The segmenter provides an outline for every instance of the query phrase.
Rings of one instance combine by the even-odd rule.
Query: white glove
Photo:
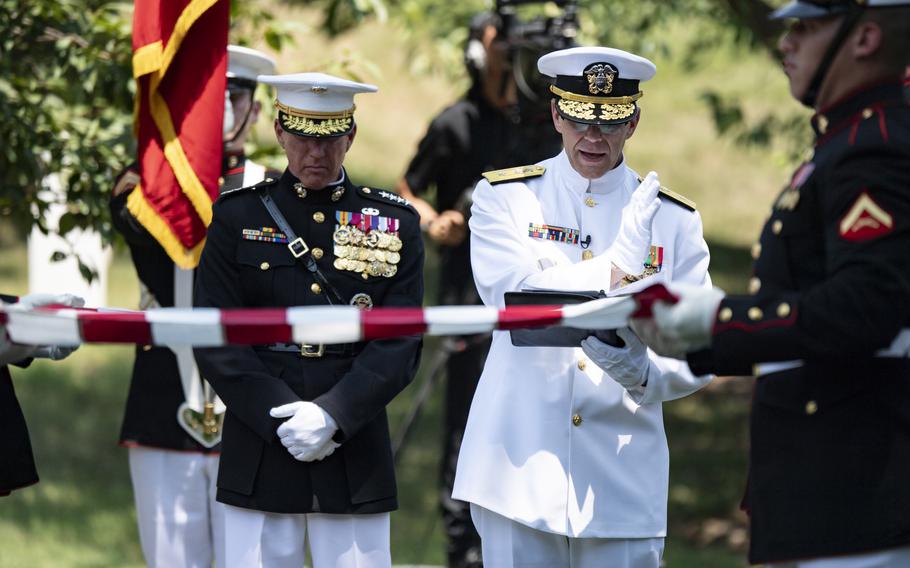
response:
[[[726,293],[719,289],[687,284],[673,284],[668,286],[669,291],[679,297],[679,301],[672,305],[659,301],[653,305],[653,319],[640,319],[632,320],[632,329],[658,354],[684,360],[686,354],[710,346],[713,326],[719,305]]]
[[[617,334],[625,343],[625,347],[615,347],[601,341],[592,335],[581,342],[581,346],[585,354],[614,380],[627,389],[633,389],[641,386],[646,381],[650,367],[650,363],[647,353],[647,348],[637,336],[628,328],[617,329]]]
[[[30,356],[34,358],[43,358],[53,360],[61,360],[67,357],[77,350],[78,346],[47,345],[49,346],[38,346]]]
[[[290,418],[277,428],[277,433],[282,444],[295,459],[307,462],[322,459],[331,454],[339,446],[330,439],[338,429],[337,425],[334,419],[320,407],[312,402],[298,401],[270,409],[270,415],[275,418]]]
[[[79,308],[83,307],[85,303],[83,298],[72,294],[67,294],[34,293],[21,297],[14,306],[18,308],[27,309],[32,309],[38,307],[57,304],[70,307]]]
[[[74,346],[40,346],[22,345],[14,343],[10,340],[6,332],[5,326],[0,326],[0,364],[12,363],[32,357],[41,357],[56,360],[63,359],[78,348]],[[17,303],[12,305],[13,309],[31,310],[37,307],[56,304],[72,307],[84,307],[84,299],[71,294],[56,294],[36,293],[21,297]]]
[[[616,266],[628,275],[637,275],[642,273],[644,262],[647,256],[651,242],[651,232],[653,219],[661,205],[658,195],[660,185],[657,172],[650,172],[634,192],[629,203],[623,210],[621,225],[615,241],[610,248],[611,258]]]

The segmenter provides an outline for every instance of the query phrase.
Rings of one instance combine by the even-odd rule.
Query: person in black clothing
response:
[[[196,349],[197,364],[227,405],[217,497],[225,506],[228,566],[303,566],[307,541],[315,568],[336,566],[391,567],[389,512],[397,508],[397,494],[385,406],[414,378],[422,341],[418,335],[342,345],[315,341],[311,344],[271,344]],[[379,306],[420,307],[423,295],[423,248],[416,211],[397,194],[354,184],[341,164],[356,135],[353,94],[376,91],[376,87],[317,73],[258,77],[262,83],[277,86],[275,133],[288,158],[288,168],[279,178],[269,178],[254,186],[224,193],[216,203],[199,267],[194,301],[197,306],[218,308],[320,306]],[[336,315],[323,316],[329,334]]]
[[[8,365],[27,367],[34,358],[47,358],[57,360],[64,358],[74,351],[72,347],[50,346],[32,346],[13,343],[8,337],[5,325],[0,324],[0,496],[8,496],[12,491],[37,483],[38,477],[27,427],[21,408],[16,397]],[[13,305],[28,309],[46,305],[56,304],[74,307],[80,307],[84,305],[83,299],[72,295],[32,294],[21,298],[0,294],[0,304]]]
[[[750,562],[789,567],[910,567],[910,360],[910,108],[902,95],[902,79],[910,50],[910,1],[842,0],[825,2],[793,1],[776,12],[776,17],[795,19],[779,45],[792,96],[817,111],[811,121],[817,137],[811,158],[801,165],[777,199],[753,252],[754,263],[749,295],[724,295],[723,291],[671,288],[681,299],[674,305],[657,303],[652,320],[637,321],[635,327],[657,352],[686,358],[693,372],[741,375],[758,375],[752,404],[750,468],[744,506],[751,519]]]
[[[146,563],[149,567],[210,566],[223,567],[223,508],[214,499],[220,435],[219,419],[223,414],[223,405],[214,397],[200,378],[194,364],[191,350],[139,345],[136,349],[131,382],[120,435],[120,444],[128,448],[131,474],[140,538]],[[126,241],[141,284],[141,308],[166,307],[191,307],[193,271],[178,268],[159,243],[134,217],[128,204],[139,179],[138,165],[133,164],[119,177],[112,191],[110,203],[113,225]],[[274,61],[265,54],[249,48],[230,45],[228,49],[228,59],[221,188],[222,193],[259,182],[267,175],[278,175],[245,157],[244,145],[261,109],[254,96],[257,74],[274,72]]]
[[[483,172],[540,161],[561,151],[561,139],[552,128],[543,128],[551,121],[547,104],[531,105],[517,87],[510,57],[511,49],[497,15],[484,13],[477,16],[472,23],[464,58],[473,84],[461,99],[434,118],[429,127],[397,188],[398,193],[412,202],[420,215],[421,227],[439,250],[438,303],[442,305],[473,305],[481,303],[475,288],[471,268],[467,221],[471,203],[470,195]],[[480,538],[472,523],[468,504],[451,498],[458,455],[471,403],[490,344],[490,335],[458,337],[443,343],[441,348],[450,350],[445,364],[446,380],[443,443],[440,472],[440,506],[448,542],[448,566],[453,567],[481,566]],[[435,186],[435,198],[432,204],[421,197]]]

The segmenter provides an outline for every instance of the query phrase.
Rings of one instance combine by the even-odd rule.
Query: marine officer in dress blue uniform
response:
[[[693,371],[743,375],[758,374],[752,406],[750,468],[744,507],[751,519],[750,562],[790,568],[910,567],[910,347],[910,109],[902,96],[902,78],[910,50],[910,1],[841,0],[824,2],[792,1],[774,14],[794,22],[779,44],[792,96],[816,111],[811,121],[816,135],[814,148],[775,201],[753,252],[754,264],[748,295],[726,295],[718,290],[672,288],[682,299],[673,306],[657,304],[654,319],[636,324],[645,340],[659,352],[685,358]]]
[[[390,567],[390,513],[398,505],[385,406],[413,379],[418,363],[422,338],[412,337],[347,344],[273,344],[196,349],[196,362],[227,406],[216,498],[226,505],[226,552],[229,566],[303,566],[306,542],[316,567]],[[384,190],[354,184],[342,163],[355,138],[354,94],[377,91],[376,87],[317,73],[259,77],[259,81],[277,88],[275,134],[289,161],[284,174],[256,185],[223,194],[216,204],[198,271],[195,305],[220,308],[352,305],[367,309],[376,306],[420,307],[423,293],[423,251],[417,214],[405,199]]]
[[[220,446],[220,420],[224,410],[223,405],[199,376],[190,350],[148,346],[136,347],[132,376],[120,437],[120,444],[128,448],[131,478],[136,506],[138,527],[145,560],[149,567],[189,567],[210,568],[214,559],[216,568],[223,568],[223,506],[215,501],[215,484]],[[260,105],[254,98],[258,74],[274,73],[275,61],[263,52],[230,44],[228,51],[227,83],[225,94],[222,175],[219,188],[223,192],[262,181],[268,172],[265,167],[245,158],[244,145],[259,115]],[[178,268],[153,236],[144,229],[130,212],[128,201],[139,180],[137,165],[131,165],[119,178],[112,192],[110,204],[114,227],[125,237],[140,281],[142,309],[192,305],[193,271]]]

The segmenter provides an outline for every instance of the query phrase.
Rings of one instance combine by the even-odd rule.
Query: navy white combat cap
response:
[[[228,66],[226,74],[229,88],[234,86],[238,87],[255,88],[258,76],[274,74],[276,69],[276,64],[273,58],[262,52],[251,48],[233,45],[228,45]]]
[[[258,77],[259,82],[276,88],[276,107],[278,111],[278,120],[283,129],[296,135],[314,137],[332,137],[347,134],[353,129],[354,123],[353,115],[356,107],[353,100],[356,94],[376,92],[378,88],[374,85],[355,82],[322,73],[311,72],[285,75],[263,75]]]
[[[604,47],[575,47],[549,53],[538,59],[538,71],[551,78],[550,91],[556,96],[558,113],[567,120],[590,124],[614,124],[628,122],[636,115],[637,102],[643,95],[639,83],[651,79],[656,73],[656,66],[647,59],[621,50]]]
[[[839,15],[845,13],[852,7],[864,7],[869,8],[897,6],[910,6],[910,1],[906,0],[795,0],[778,9],[771,14],[770,19],[781,19],[785,18],[808,19],[820,18]]]

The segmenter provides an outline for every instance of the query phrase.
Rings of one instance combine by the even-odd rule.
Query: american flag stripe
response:
[[[204,308],[189,309],[163,308],[144,311],[97,309],[42,308],[27,310],[8,305],[0,307],[0,323],[5,322],[10,339],[18,343],[44,345],[78,345],[82,343],[107,343],[204,347],[280,343],[337,344],[422,334],[433,335],[458,335],[558,325],[586,329],[613,329],[626,326],[630,317],[649,317],[651,304],[656,300],[675,301],[662,285],[655,285],[633,296],[606,298],[573,305],[536,305],[514,306],[499,309],[481,306],[444,306],[423,308],[381,307],[365,310],[350,306],[336,306],[251,309],[226,309]]]

